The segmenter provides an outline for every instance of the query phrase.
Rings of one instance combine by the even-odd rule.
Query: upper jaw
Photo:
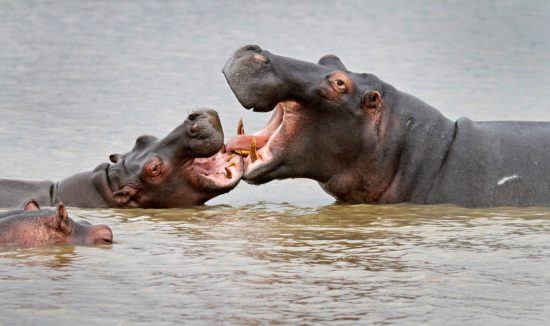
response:
[[[251,183],[262,183],[270,180],[263,181],[264,177],[269,175],[276,171],[284,160],[284,156],[285,150],[288,144],[288,140],[285,131],[285,109],[292,105],[296,102],[282,102],[277,105],[273,114],[265,128],[251,135],[244,134],[244,127],[240,124],[238,128],[238,135],[229,141],[226,146],[228,151],[238,153],[244,157],[242,158],[245,170],[243,179]]]
[[[222,71],[230,87],[237,99],[244,108],[251,109],[256,112],[265,112],[272,111],[277,103],[287,96],[287,85],[275,75],[271,61],[272,55],[268,52],[255,45],[248,45],[237,50],[227,61]]]

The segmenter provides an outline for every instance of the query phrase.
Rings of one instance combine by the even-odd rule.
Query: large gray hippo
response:
[[[240,156],[226,153],[223,144],[224,138],[222,128],[217,113],[212,110],[204,110],[191,113],[185,121],[162,140],[148,134],[138,137],[133,150],[125,154],[110,154],[111,163],[102,163],[93,170],[77,174],[57,182],[47,181],[27,181],[0,179],[0,207],[18,207],[29,198],[34,198],[39,205],[54,206],[61,202],[69,206],[93,208],[170,208],[199,205],[216,196],[228,192],[238,184],[243,173],[243,165]]]
[[[228,142],[227,150],[246,154],[244,179],[253,184],[266,183],[273,179],[294,178],[309,178],[318,181],[323,189],[342,202],[381,204],[406,202],[427,204],[450,203],[468,207],[511,206],[538,206],[550,204],[550,122],[517,122],[513,121],[477,122],[462,118],[454,122],[443,116],[439,111],[411,95],[400,91],[371,74],[353,73],[335,56],[329,55],[323,57],[315,64],[273,54],[252,44],[238,50],[230,57],[223,70],[228,83],[239,101],[246,108],[261,112],[275,110],[266,128],[253,135],[240,135]]]

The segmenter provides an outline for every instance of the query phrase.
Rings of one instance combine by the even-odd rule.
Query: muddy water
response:
[[[469,210],[448,206],[338,206],[310,180],[287,180],[258,187],[242,184],[231,193],[211,201],[206,207],[184,210],[70,210],[75,217],[112,226],[117,242],[109,247],[67,247],[43,249],[0,250],[0,324],[151,323],[296,323],[300,322],[470,324],[547,324],[550,320],[550,208]],[[549,7],[545,1],[453,3],[409,2],[374,3],[358,1],[301,3],[151,2],[140,5],[122,2],[0,1],[0,178],[56,179],[91,168],[107,159],[109,153],[128,151],[139,134],[166,135],[195,107],[208,106],[219,110],[227,135],[233,135],[237,119],[244,117],[246,130],[258,130],[269,117],[242,110],[221,75],[221,67],[233,49],[247,43],[256,43],[275,52],[312,61],[327,53],[337,53],[352,70],[370,72],[437,107],[452,120],[464,115],[479,120],[550,120]]]
[[[101,211],[73,210],[74,215],[95,223],[105,222],[111,225],[118,239],[112,247],[69,247],[45,249],[8,250],[0,252],[0,268],[2,295],[2,319],[7,322],[46,323],[85,321],[94,324],[113,323],[122,321],[152,323],[192,322],[237,324],[266,322],[294,324],[300,322],[396,322],[441,324],[498,324],[522,321],[528,324],[549,323],[550,263],[550,210],[528,209],[465,210],[454,207],[382,206],[331,206],[312,208],[260,203],[239,207],[217,206],[188,210],[125,211],[105,210]]]

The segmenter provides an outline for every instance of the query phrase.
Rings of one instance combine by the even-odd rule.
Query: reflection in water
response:
[[[60,246],[58,247],[52,247],[28,249],[29,248],[21,249],[13,249],[2,251],[0,251],[0,261],[4,260],[10,261],[14,260],[18,262],[16,266],[29,266],[27,267],[39,266],[48,267],[54,269],[62,269],[68,267],[76,257],[74,246]]]

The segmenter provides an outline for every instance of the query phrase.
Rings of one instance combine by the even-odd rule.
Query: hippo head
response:
[[[360,158],[366,165],[369,161],[368,153],[376,150],[380,131],[383,126],[381,122],[384,92],[382,82],[373,75],[351,73],[336,56],[326,55],[315,64],[275,55],[253,44],[237,50],[230,58],[222,70],[235,96],[245,108],[260,112],[275,111],[264,129],[252,135],[241,134],[227,143],[228,151],[255,153],[243,159],[246,167],[244,179],[251,183],[260,184],[275,179],[304,177],[326,183],[333,177],[351,168]]]
[[[113,235],[111,229],[105,225],[92,225],[86,222],[76,222],[68,216],[67,210],[63,203],[60,203],[55,210],[47,209],[40,209],[36,201],[30,200],[25,203],[22,210],[13,212],[13,215],[2,220],[2,234],[0,234],[0,238],[4,244],[11,244],[28,247],[48,245],[61,245],[65,244],[86,245],[111,244],[113,240]]]
[[[237,185],[243,174],[242,160],[239,156],[227,154],[223,143],[224,139],[221,123],[216,112],[211,109],[192,112],[185,121],[164,138],[160,139],[150,135],[144,135],[137,138],[134,148],[128,153],[110,155],[111,164],[105,164],[95,169],[99,172],[106,171],[96,181],[96,186],[113,207],[139,208],[165,208],[186,207],[201,204],[218,195],[228,192]]]

